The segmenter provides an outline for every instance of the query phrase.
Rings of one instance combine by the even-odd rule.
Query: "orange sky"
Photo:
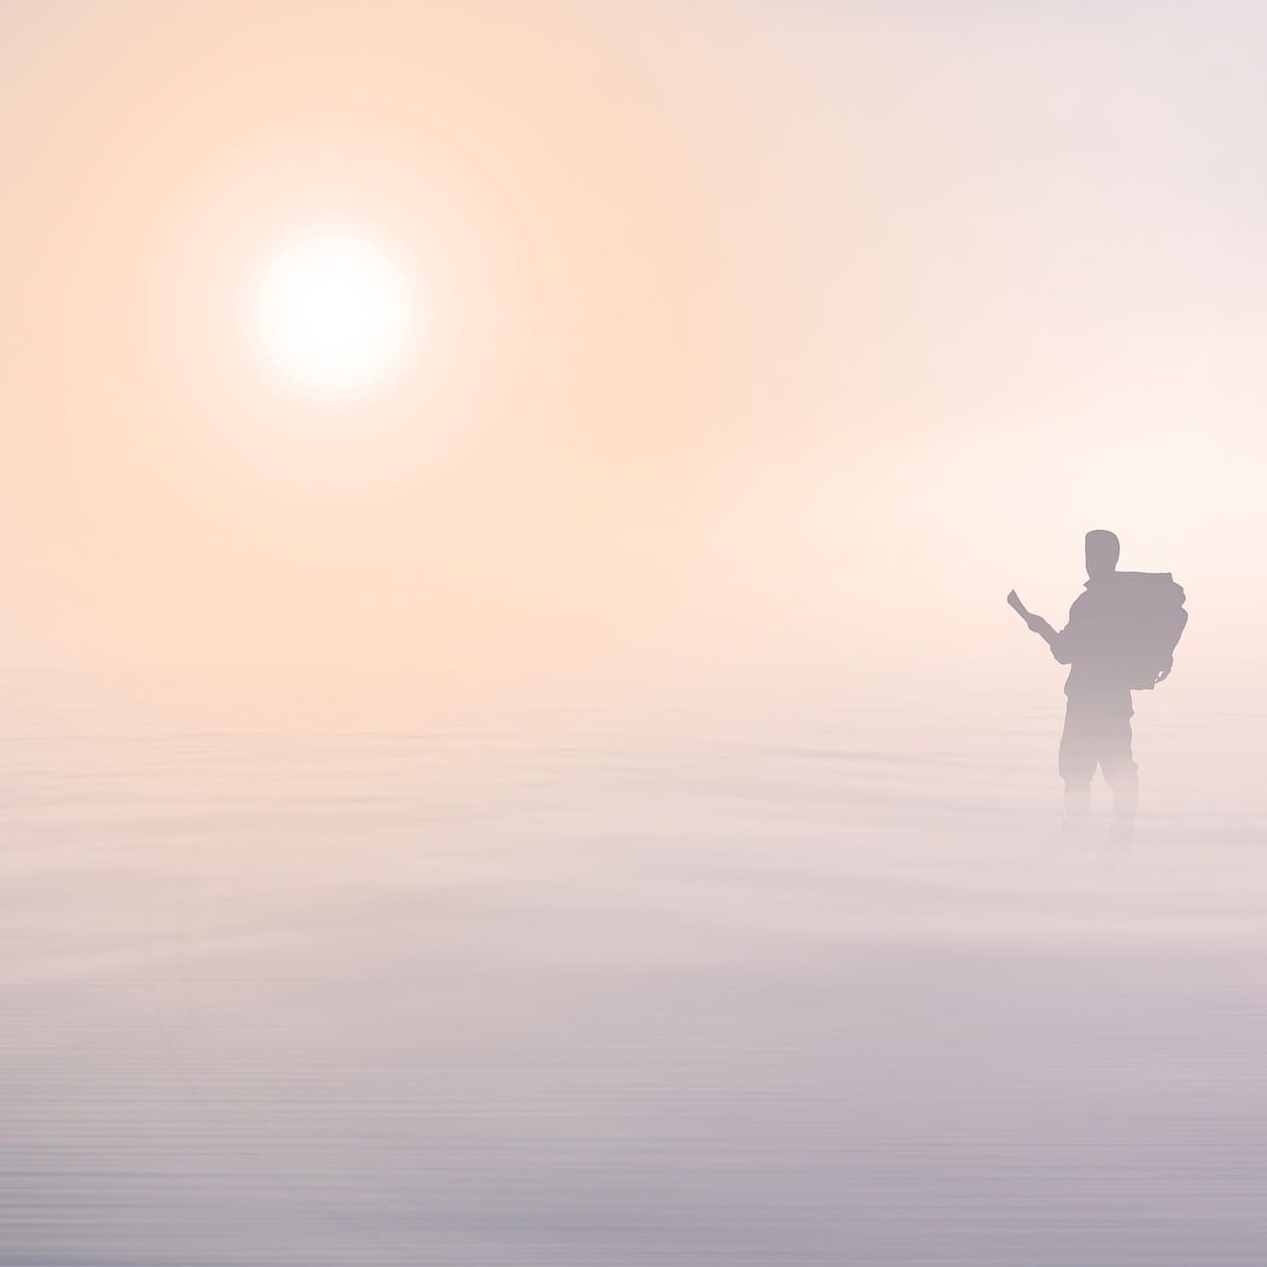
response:
[[[220,692],[228,682],[433,698],[595,674],[823,671],[844,678],[925,654],[988,662],[1014,630],[983,615],[1013,583],[1056,618],[1077,587],[1080,533],[1096,525],[1120,531],[1126,565],[1173,570],[1250,645],[1261,605],[1244,578],[1258,576],[1260,420],[1260,183],[1248,173],[1257,145],[1244,115],[1264,23],[1241,8],[1203,38],[1165,5],[1146,23],[1125,4],[983,18],[987,5],[930,6],[514,3],[50,3],[6,14],[0,136],[6,451],[0,609],[14,661],[42,646],[116,673],[161,673]],[[258,375],[242,339],[241,290],[250,261],[296,226],[330,214],[364,224],[404,249],[429,281],[435,336],[400,385],[377,401],[338,411],[287,398]]]

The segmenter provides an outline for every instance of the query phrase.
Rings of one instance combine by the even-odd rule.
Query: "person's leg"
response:
[[[1126,840],[1132,835],[1138,800],[1138,767],[1133,758],[1131,720],[1129,715],[1106,720],[1103,729],[1100,754],[1100,763],[1106,778],[1113,790],[1115,815],[1112,833],[1115,839]]]
[[[1076,699],[1070,698],[1067,704],[1065,723],[1060,744],[1058,763],[1060,774],[1065,783],[1064,804],[1064,832],[1066,836],[1084,836],[1088,830],[1091,782],[1097,763],[1093,719]]]

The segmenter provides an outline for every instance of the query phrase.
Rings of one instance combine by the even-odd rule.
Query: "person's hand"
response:
[[[1014,588],[1008,594],[1006,600],[1009,606],[1019,614],[1028,626],[1032,629],[1034,628],[1033,623],[1034,617],[1024,606]]]

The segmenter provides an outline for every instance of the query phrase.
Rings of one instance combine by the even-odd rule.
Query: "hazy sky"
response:
[[[525,680],[824,674],[837,683],[919,663],[972,673],[1029,653],[1001,599],[1011,585],[1057,621],[1081,582],[1080,535],[1091,526],[1118,530],[1127,567],[1175,571],[1195,613],[1184,651],[1190,671],[1252,676],[1262,623],[1263,316],[1267,311],[1267,186],[1260,143],[1267,16],[1247,4],[618,2],[80,3],[0,4],[0,150],[4,467],[3,611],[10,660],[69,658],[116,673],[160,672],[204,684],[290,680],[373,694],[495,694]],[[402,383],[356,410],[312,408],[262,381],[243,343],[240,294],[251,263],[309,222],[334,216],[385,236],[427,277],[433,334]]]

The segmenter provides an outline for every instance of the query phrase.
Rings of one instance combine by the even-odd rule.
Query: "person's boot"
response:
[[[1114,787],[1114,818],[1110,826],[1108,838],[1110,844],[1127,844],[1133,839],[1138,789],[1136,783]]]
[[[1066,784],[1064,798],[1064,815],[1062,823],[1062,838],[1069,841],[1084,841],[1088,838],[1090,815],[1090,783],[1086,784]]]

